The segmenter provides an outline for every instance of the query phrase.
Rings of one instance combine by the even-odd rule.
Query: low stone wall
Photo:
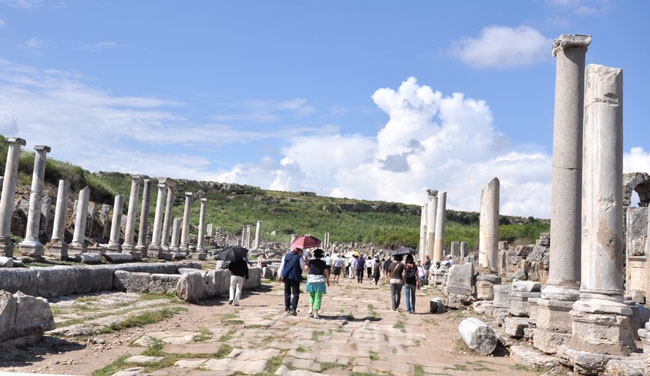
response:
[[[28,295],[47,298],[71,295],[79,295],[94,292],[115,290],[114,280],[116,271],[125,271],[135,273],[177,275],[180,268],[201,269],[201,264],[197,262],[186,262],[182,263],[158,263],[154,264],[140,263],[113,265],[36,267],[32,268],[0,268],[0,289],[13,293],[20,291]]]

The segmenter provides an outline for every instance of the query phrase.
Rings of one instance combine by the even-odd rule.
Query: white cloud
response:
[[[1,2],[10,7],[16,8],[29,9],[33,9],[41,7],[44,3],[44,0],[1,0]]]
[[[643,172],[650,173],[650,153],[645,151],[642,147],[632,147],[629,153],[624,153],[624,173],[633,172]]]
[[[595,14],[599,12],[603,9],[608,7],[610,1],[606,0],[547,0],[546,2],[551,8],[555,8],[561,11],[565,11],[568,10],[578,15],[588,15]]]
[[[87,51],[96,52],[117,48],[118,46],[119,45],[115,42],[109,41],[100,41],[102,42],[91,43],[89,44],[85,43],[80,45],[80,49]]]
[[[463,38],[452,43],[451,54],[470,66],[477,68],[506,68],[530,65],[542,61],[551,59],[551,48],[553,40],[545,37],[538,31],[528,26],[521,26],[514,28],[503,26],[490,26],[481,30],[480,35],[476,38]]]
[[[33,37],[22,44],[23,47],[30,49],[39,49],[43,47],[44,46],[44,42],[40,39]]]

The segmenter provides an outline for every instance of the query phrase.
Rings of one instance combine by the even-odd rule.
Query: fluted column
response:
[[[161,245],[164,250],[168,249],[170,244],[170,240],[169,240],[172,228],[173,220],[173,204],[175,196],[176,182],[175,180],[169,178],[165,178],[164,181],[167,187],[167,195],[166,202],[164,219],[161,238]]]
[[[428,201],[423,205],[421,207],[420,234],[419,240],[418,251],[420,261],[425,259],[426,253],[426,239],[427,217],[427,213]]]
[[[484,186],[481,193],[480,212],[479,249],[479,272],[482,274],[498,274],[497,262],[498,256],[498,238],[500,187],[500,181],[495,176],[488,184]]]
[[[143,181],[143,194],[139,227],[138,238],[138,244],[136,245],[136,249],[140,254],[142,258],[147,258],[147,238],[149,231],[149,215],[150,211],[151,191],[151,179],[145,178]]]
[[[34,146],[35,154],[32,178],[26,231],[24,240],[19,245],[19,250],[22,255],[38,258],[42,257],[43,253],[43,245],[39,239],[41,212],[41,203],[46,162],[46,154],[52,150],[49,146],[41,145]]]
[[[111,232],[109,242],[107,248],[112,251],[121,252],[122,248],[120,242],[121,223],[122,211],[124,201],[124,197],[121,195],[117,195],[114,199],[113,213],[111,227]]]
[[[205,220],[206,210],[207,198],[200,198],[200,205],[199,224],[197,242],[197,252],[201,253],[205,252],[204,244],[205,230]]]
[[[11,222],[13,214],[14,202],[21,147],[26,145],[26,140],[19,138],[7,138],[6,140],[8,147],[5,171],[0,199],[0,256],[13,257],[13,244],[11,241]]]
[[[64,238],[67,213],[67,204],[69,193],[69,181],[61,179],[59,182],[57,194],[55,214],[52,237],[46,251],[46,254],[58,257],[58,258],[63,259],[68,258],[67,245]]]
[[[437,227],[438,206],[439,198],[439,194],[437,190],[428,189],[427,192],[428,196],[427,211],[427,223],[426,228],[427,233],[425,243],[426,241],[426,252],[425,256],[429,255],[433,261],[438,261],[442,260],[442,254],[439,254],[440,260],[434,258],[435,246],[435,242]]]
[[[172,230],[170,248],[169,246],[170,251],[177,252],[179,251],[179,243],[181,232],[180,227],[181,229],[181,218],[174,218],[173,223]]]
[[[191,192],[185,192],[185,202],[183,218],[181,233],[180,246],[180,252],[189,252],[189,236],[191,213],[191,208],[194,194]]]
[[[127,211],[127,219],[125,229],[124,241],[122,245],[122,249],[126,252],[130,252],[135,250],[135,245],[134,236],[135,228],[136,216],[139,194],[140,183],[142,179],[139,175],[132,177],[132,181],[129,199],[129,203]]]
[[[256,223],[256,229],[253,247],[253,249],[259,249],[260,240],[260,236],[262,221],[260,220],[259,219]]]
[[[90,191],[89,187],[84,187],[79,193],[77,203],[77,207],[75,221],[75,225],[72,242],[70,244],[69,249],[69,253],[73,253],[76,255],[80,253],[85,253],[87,249],[85,242],[85,233],[88,215],[88,204],[90,195]]]
[[[152,240],[149,249],[153,251],[159,251],[162,249],[161,244],[161,233],[162,219],[164,215],[163,210],[166,194],[166,189],[167,187],[165,183],[160,183],[160,181],[157,185],[158,190],[154,221],[153,229],[152,234]]]
[[[442,261],[444,249],[445,229],[446,201],[446,192],[440,192],[438,196],[437,204],[436,221],[435,225],[436,227],[435,231],[434,250],[433,254],[432,261]]]

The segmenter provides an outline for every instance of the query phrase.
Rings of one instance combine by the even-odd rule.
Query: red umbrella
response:
[[[298,237],[291,243],[291,247],[294,247],[302,249],[310,248],[314,248],[320,246],[321,241],[317,238],[309,235],[305,235]]]

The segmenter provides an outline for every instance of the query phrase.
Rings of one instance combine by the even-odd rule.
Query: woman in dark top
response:
[[[229,294],[229,304],[233,304],[238,307],[241,294],[243,287],[244,281],[248,279],[249,275],[248,269],[248,265],[247,260],[244,259],[236,261],[229,263],[228,268],[231,273],[230,285]]]
[[[321,308],[322,297],[326,292],[326,286],[329,286],[329,270],[327,270],[326,262],[322,260],[323,254],[323,249],[316,249],[314,252],[314,259],[311,259],[305,267],[306,271],[308,272],[306,290],[309,294],[309,302],[310,304],[309,315],[316,319],[319,318],[319,311]]]
[[[403,276],[404,268],[404,264],[400,261],[404,260],[402,254],[393,256],[394,261],[389,266],[386,280],[390,284],[391,294],[391,303],[393,311],[397,311],[399,307],[401,298],[401,294],[402,288],[404,284]]]

